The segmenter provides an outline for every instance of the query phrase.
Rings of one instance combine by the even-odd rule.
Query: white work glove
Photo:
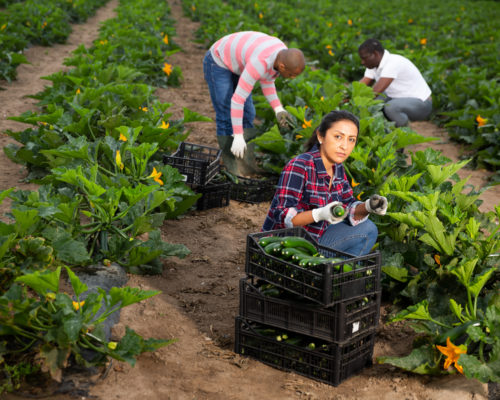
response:
[[[346,217],[348,213],[344,212],[343,216],[337,217],[332,214],[332,208],[336,206],[342,206],[342,202],[335,201],[330,203],[323,207],[317,208],[312,210],[312,215],[315,222],[323,221],[323,220],[327,221],[331,224],[336,224],[343,221]]]
[[[291,115],[286,111],[281,111],[276,114],[276,117],[278,121],[279,126],[283,128],[287,127],[291,127],[292,121]]]
[[[366,209],[369,213],[373,213],[381,216],[385,215],[387,210],[388,204],[386,197],[375,194],[365,201],[365,205]]]
[[[234,134],[233,136],[233,140],[231,148],[231,151],[235,157],[239,158],[243,158],[247,146],[243,134]]]
[[[282,106],[278,106],[274,111],[275,111],[276,116],[278,123],[278,124],[281,128],[290,127],[292,126],[292,117]]]

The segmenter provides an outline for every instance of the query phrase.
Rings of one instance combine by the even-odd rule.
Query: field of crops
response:
[[[59,54],[54,71],[44,78],[44,88],[28,94],[33,101],[5,117],[1,124],[4,174],[1,181],[0,267],[0,393],[49,393],[74,378],[76,364],[104,372],[96,386],[76,387],[104,399],[119,394],[127,398],[254,398],[248,393],[270,398],[345,398],[400,398],[402,389],[413,399],[438,399],[452,394],[455,398],[494,398],[500,378],[500,203],[495,195],[484,198],[486,192],[498,193],[498,185],[485,191],[485,187],[499,182],[500,149],[498,71],[500,5],[492,1],[402,3],[378,2],[376,15],[370,2],[316,1],[313,13],[308,2],[267,1],[245,2],[209,0],[170,2],[139,0],[37,2],[29,0],[0,2],[0,69],[5,105],[16,96],[16,85],[22,85],[26,65],[36,72],[37,62],[29,59],[31,50],[42,44],[47,54]],[[287,160],[299,153],[324,114],[333,109],[347,109],[361,118],[360,140],[346,165],[356,198],[365,199],[376,192],[389,198],[387,215],[371,217],[379,229],[382,306],[372,365],[336,387],[275,369],[234,353],[235,319],[239,311],[239,280],[245,276],[246,235],[259,232],[270,203],[248,204],[231,201],[229,207],[195,210],[200,194],[184,182],[181,172],[163,162],[184,141],[216,147],[213,113],[200,62],[208,46],[221,35],[238,30],[257,30],[277,35],[289,45],[303,49],[309,63],[304,73],[294,80],[276,80],[279,96],[294,119],[294,127],[281,133],[260,89],[254,89],[259,135],[255,140],[261,167],[276,177]],[[431,122],[452,138],[448,145],[465,149],[461,159],[452,160],[433,148],[433,140],[410,127],[396,128],[385,119],[371,89],[356,82],[363,74],[356,47],[367,37],[378,37],[391,52],[403,54],[417,63],[433,90],[434,110]],[[95,266],[104,270],[117,267],[129,283],[90,291],[87,277]],[[89,20],[85,28],[96,32],[88,44],[76,42],[69,58],[55,52],[70,37],[72,28]],[[482,170],[489,180],[470,185],[466,170]],[[105,8],[110,15],[103,21],[92,20],[92,16]]]

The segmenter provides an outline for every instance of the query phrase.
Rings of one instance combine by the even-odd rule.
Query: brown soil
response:
[[[326,399],[347,400],[362,399],[455,400],[488,399],[487,385],[459,376],[430,377],[408,374],[389,366],[375,365],[350,378],[336,388],[292,373],[286,373],[234,353],[234,317],[238,315],[239,295],[239,279],[245,276],[244,259],[247,234],[260,231],[269,203],[254,205],[232,201],[228,207],[190,213],[177,220],[166,221],[162,229],[166,242],[185,244],[193,253],[184,259],[168,259],[162,276],[131,276],[128,285],[145,289],[161,290],[161,294],[141,303],[122,310],[120,323],[115,326],[114,333],[118,338],[128,325],[146,338],[177,338],[178,342],[154,352],[141,355],[134,368],[125,363],[113,362],[107,377],[90,388],[89,397],[103,399],[200,399]],[[18,67],[18,81],[1,85],[7,90],[0,91],[1,112],[0,131],[24,129],[22,125],[5,119],[35,108],[34,102],[24,96],[39,92],[47,83],[40,78],[64,68],[62,62],[80,43],[89,46],[96,37],[100,21],[113,17],[118,0],[112,0],[85,24],[76,26],[67,44],[49,48],[33,47],[25,52],[32,64]],[[161,101],[174,103],[172,109],[179,116],[185,106],[207,116],[214,117],[207,88],[203,80],[202,60],[206,50],[192,41],[198,25],[183,16],[179,1],[171,1],[173,17],[177,20],[177,42],[184,50],[168,60],[182,68],[184,79],[181,88],[157,90]],[[411,350],[412,331],[402,325],[383,325],[389,306],[384,304],[373,356],[406,354]],[[2,154],[0,158],[0,190],[12,187],[35,189],[22,181],[26,171],[11,162]],[[446,139],[446,133],[429,122],[411,124],[414,129],[427,136],[440,136],[439,150],[454,160],[460,151]],[[193,123],[190,142],[216,146],[215,123]],[[483,194],[484,210],[491,210],[500,197],[499,187]],[[478,187],[484,187],[487,171],[464,171],[473,174],[471,183]],[[3,133],[0,139],[1,147],[13,141]],[[2,215],[8,208],[6,201],[0,208]],[[66,399],[70,396],[54,395],[51,399]],[[5,398],[20,398],[10,395]]]

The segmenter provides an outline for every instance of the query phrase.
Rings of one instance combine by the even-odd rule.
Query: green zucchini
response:
[[[273,242],[271,243],[270,243],[264,247],[264,251],[268,254],[275,255],[279,255],[282,247],[280,242]]]
[[[287,237],[283,237],[281,243],[284,247],[303,248],[312,255],[314,256],[318,254],[317,250],[313,243],[304,238],[296,236],[296,237],[289,236]]]
[[[345,210],[342,206],[338,205],[340,206],[336,206],[332,208],[331,207],[331,212],[334,217],[340,217],[344,216],[345,212]]]
[[[291,247],[289,248],[285,247],[281,249],[281,254],[284,258],[294,260],[299,260],[305,257],[309,257],[311,256],[307,253],[298,248]]]
[[[447,338],[449,337],[452,343],[461,336],[466,333],[467,328],[471,325],[475,323],[478,323],[480,321],[467,321],[467,322],[452,328],[446,331],[439,335],[434,339],[434,343],[437,344],[446,344]]]
[[[274,242],[278,242],[281,241],[282,237],[276,236],[267,236],[259,239],[258,244],[263,247],[265,247],[269,244]]]

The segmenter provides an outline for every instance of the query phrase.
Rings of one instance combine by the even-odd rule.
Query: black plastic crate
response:
[[[258,332],[259,328],[267,329],[268,325],[260,325],[240,317],[236,317],[235,324],[235,353],[251,357],[273,367],[287,371],[292,371],[307,377],[335,386],[359,372],[366,367],[372,365],[372,361],[375,338],[375,329],[346,342],[319,343],[312,338],[311,339],[316,345],[314,350],[303,346],[308,341],[303,341],[301,345],[290,344],[285,341],[277,341],[276,337],[264,335]]]
[[[228,206],[230,201],[231,183],[229,182],[217,183],[213,183],[211,182],[206,185],[202,186],[198,186],[193,190],[197,193],[201,193],[203,195],[197,201],[197,210],[205,210],[218,207],[223,207]]]
[[[231,193],[231,199],[237,201],[250,203],[254,204],[267,201],[271,201],[276,190],[277,178],[255,179],[237,176],[237,182],[232,182]]]
[[[240,283],[240,316],[244,317],[253,321],[328,341],[343,341],[364,333],[375,328],[378,324],[380,310],[381,292],[375,292],[337,303],[333,307],[325,308],[313,303],[309,304],[302,302],[263,295],[258,287],[254,285],[251,278],[241,278]]]
[[[310,234],[302,227],[276,230],[251,234],[247,235],[246,262],[245,269],[247,274],[264,280],[297,295],[320,304],[326,308],[338,302],[374,292],[380,291],[380,276],[381,258],[379,252],[357,257],[318,244]],[[297,236],[305,238],[315,245],[319,253],[328,258],[333,257],[344,258],[342,262],[322,264],[305,268],[266,253],[258,243],[259,239],[266,236]],[[344,272],[344,264],[348,264],[354,267],[351,271]]]
[[[180,173],[186,176],[186,183],[194,185],[198,185],[202,186],[206,184],[219,173],[221,164],[220,160],[221,156],[221,149],[185,142],[181,142],[176,152],[169,156],[165,155],[163,159],[164,164],[170,165],[178,169]]]

